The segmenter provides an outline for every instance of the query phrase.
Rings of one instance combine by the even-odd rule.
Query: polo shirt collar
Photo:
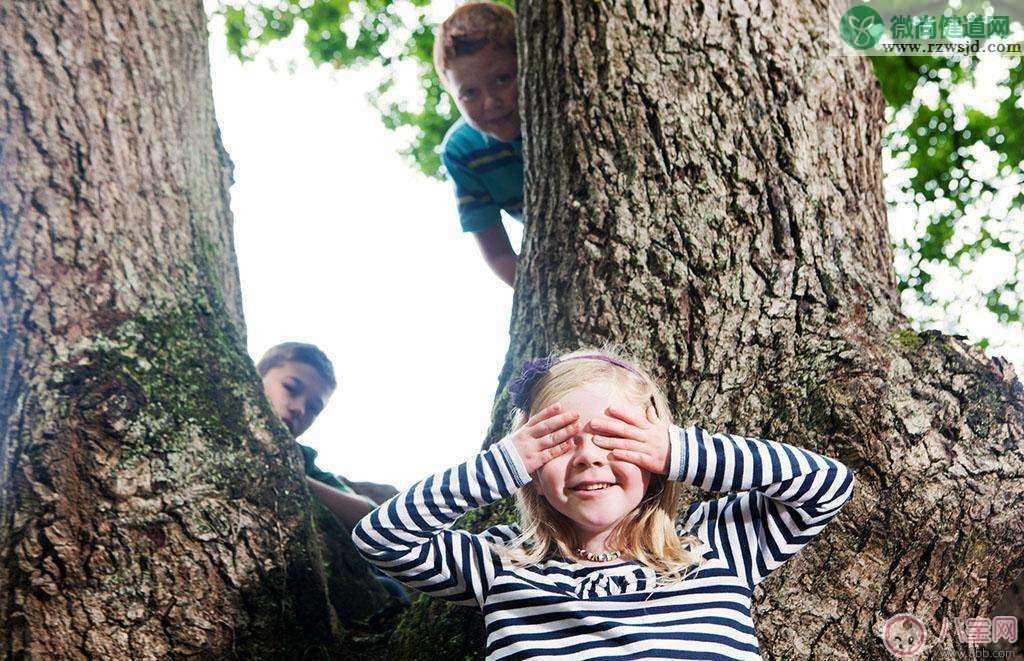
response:
[[[494,145],[508,145],[512,147],[514,151],[521,152],[522,148],[522,137],[521,135],[512,141],[508,142],[501,141],[482,131],[480,133],[483,137],[486,145],[490,147]]]

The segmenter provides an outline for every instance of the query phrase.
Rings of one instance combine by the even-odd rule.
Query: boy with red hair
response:
[[[498,3],[473,1],[458,7],[438,28],[433,52],[435,68],[442,82],[453,97],[463,117],[449,129],[443,144],[442,160],[455,185],[458,210],[463,231],[473,233],[488,265],[506,284],[513,285],[517,260],[500,217],[501,209],[522,222],[523,202],[523,168],[521,126],[518,108],[517,63],[515,16],[510,9]]]

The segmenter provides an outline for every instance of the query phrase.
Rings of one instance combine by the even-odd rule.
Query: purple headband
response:
[[[562,359],[551,357],[542,358],[526,362],[523,366],[520,375],[508,385],[508,390],[512,397],[514,405],[525,413],[528,413],[530,406],[530,392],[533,387],[555,364],[576,359],[591,359],[600,360],[627,370],[643,379],[643,375],[631,366],[616,359],[600,355],[581,355]]]

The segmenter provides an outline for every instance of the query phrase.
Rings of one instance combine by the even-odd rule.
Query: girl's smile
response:
[[[599,491],[603,491],[616,485],[613,483],[587,482],[570,488],[572,491],[586,494],[590,494]]]
[[[567,486],[567,491],[575,497],[586,499],[598,498],[608,494],[618,486],[614,481],[598,481],[586,480],[578,483],[574,486]]]

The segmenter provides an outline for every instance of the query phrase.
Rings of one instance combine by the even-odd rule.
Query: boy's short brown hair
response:
[[[483,1],[471,1],[457,8],[436,30],[433,52],[434,65],[438,75],[442,81],[447,82],[445,72],[449,67],[452,60],[460,56],[472,54],[488,46],[509,50],[512,54],[516,54],[516,25],[514,12],[506,6],[495,2]]]
[[[332,363],[320,349],[312,344],[297,342],[285,342],[274,346],[267,350],[256,366],[257,373],[262,377],[268,372],[286,362],[294,362],[303,363],[313,368],[317,373],[329,386],[333,390],[337,386]]]

